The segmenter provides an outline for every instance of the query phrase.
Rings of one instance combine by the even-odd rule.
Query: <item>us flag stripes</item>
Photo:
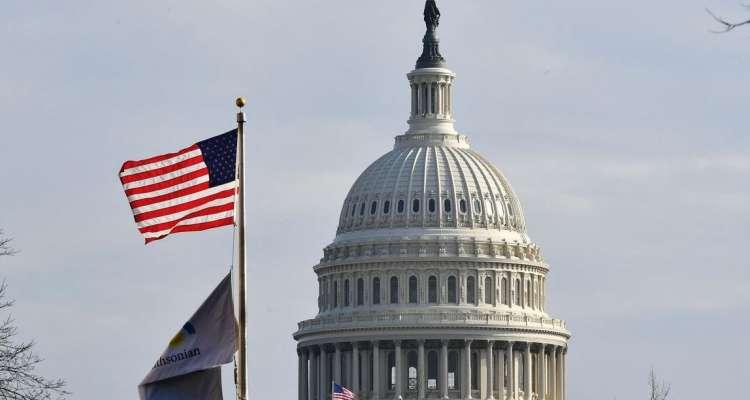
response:
[[[357,396],[350,390],[333,382],[332,387],[332,400],[356,400]]]
[[[174,153],[165,154],[138,161],[128,161],[123,164],[120,173],[120,178],[135,219],[138,230],[144,238],[146,243],[161,239],[173,233],[199,231],[233,224],[236,188],[237,129],[200,142]]]

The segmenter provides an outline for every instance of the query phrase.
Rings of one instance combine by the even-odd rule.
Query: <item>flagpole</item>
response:
[[[237,116],[238,132],[237,143],[237,167],[238,191],[237,195],[238,199],[237,203],[238,247],[237,251],[238,257],[238,290],[239,338],[238,343],[239,347],[238,356],[239,360],[237,370],[237,400],[247,400],[247,362],[246,351],[247,347],[246,338],[246,280],[245,245],[245,214],[244,209],[245,205],[244,198],[245,193],[244,186],[244,125],[246,121],[245,114],[242,109],[246,103],[245,99],[241,97],[236,99],[236,104],[239,109]]]

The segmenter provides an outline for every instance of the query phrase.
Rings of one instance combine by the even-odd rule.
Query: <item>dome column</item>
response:
[[[357,342],[353,342],[352,345],[352,358],[351,356],[352,364],[351,368],[352,374],[351,379],[352,391],[356,394],[360,394],[360,377],[359,368],[360,364],[359,360],[360,356],[359,351],[359,345]]]
[[[441,340],[441,354],[440,373],[440,377],[439,381],[441,390],[441,398],[445,400],[449,399],[448,394],[448,340]]]
[[[402,399],[402,376],[403,372],[402,367],[402,349],[400,340],[394,341],[395,347],[395,361],[396,367],[395,378],[395,399]]]
[[[517,389],[517,384],[516,369],[514,352],[513,350],[514,342],[509,341],[507,351],[507,362],[509,374],[509,381],[510,399],[516,399]]]
[[[335,343],[334,348],[333,373],[333,378],[334,382],[338,384],[342,384],[341,358],[341,343]]]
[[[307,400],[315,400],[317,395],[318,369],[318,359],[317,352],[316,354],[311,347],[309,352],[310,358],[310,370],[308,384],[308,396]]]
[[[486,343],[488,344],[487,353],[487,379],[488,377],[487,390],[488,391],[487,398],[489,400],[494,400],[494,342],[490,340]]]
[[[498,390],[498,399],[505,400],[505,392],[506,388],[505,383],[506,370],[507,366],[505,359],[505,350],[498,348],[497,352],[497,356],[498,364],[496,370],[497,370]]]
[[[324,346],[322,345],[320,346],[319,367],[318,372],[319,370],[318,400],[326,400],[328,391],[327,388],[329,382],[327,378],[326,368],[327,360],[327,354]]]
[[[376,400],[380,400],[380,388],[382,387],[381,383],[380,374],[381,370],[380,365],[380,350],[378,341],[373,341],[372,344],[373,374],[372,389],[372,398]]]
[[[533,372],[532,364],[531,343],[527,341],[525,351],[524,374],[524,388],[525,396],[526,400],[532,400],[532,381],[533,377],[532,370]]]
[[[421,338],[418,342],[418,399],[423,400],[425,399],[426,380],[425,361],[425,341]]]
[[[558,393],[557,388],[557,346],[553,346],[550,353],[550,358],[551,370],[550,375],[551,379],[550,386],[550,396],[552,400],[559,400],[557,394]]]
[[[560,391],[560,396],[561,400],[566,400],[566,356],[567,348],[561,348],[560,359],[560,364],[561,370],[559,382],[561,388]]]
[[[298,392],[298,396],[299,400],[307,400],[308,396],[307,390],[308,388],[308,364],[309,354],[306,349],[298,349],[298,377],[299,381]]]
[[[540,350],[540,369],[541,373],[540,378],[540,398],[543,400],[546,398],[547,394],[548,370],[547,357],[545,351],[546,345],[542,344]]]
[[[464,379],[464,395],[465,399],[472,399],[471,392],[472,394],[471,377],[472,373],[471,362],[471,346],[472,340],[466,340],[464,350],[464,372],[465,370]]]

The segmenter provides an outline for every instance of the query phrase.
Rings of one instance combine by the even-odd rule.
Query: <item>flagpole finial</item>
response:
[[[236,106],[240,108],[243,108],[246,104],[246,100],[242,97],[238,97],[235,102]]]

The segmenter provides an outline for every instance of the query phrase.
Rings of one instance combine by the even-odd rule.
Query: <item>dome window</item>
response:
[[[413,201],[412,208],[413,212],[415,213],[419,212],[420,208],[420,200],[415,198]]]
[[[474,202],[474,212],[477,214],[481,214],[482,212],[481,207],[481,203],[479,199],[475,199]]]
[[[390,303],[393,304],[398,304],[399,302],[399,287],[398,278],[394,276],[390,278]]]
[[[356,212],[356,203],[352,203],[350,204],[351,210],[351,216],[354,217]]]
[[[360,306],[364,305],[364,280],[360,277],[357,281],[357,305]]]
[[[343,303],[345,307],[351,306],[350,305],[350,282],[347,278],[344,282],[344,288]]]
[[[370,210],[370,214],[373,215],[377,212],[377,201],[373,201],[371,204]]]
[[[377,305],[381,304],[380,303],[380,278],[376,277],[374,277],[372,283],[372,304]]]
[[[467,207],[466,200],[464,199],[460,199],[459,202],[459,208],[461,213],[464,214],[467,212]]]
[[[435,304],[437,303],[437,278],[434,276],[430,276],[428,280],[428,303]]]
[[[405,204],[404,205],[404,200],[399,200],[397,204],[397,212],[400,214],[404,212]]]
[[[467,303],[471,303],[472,304],[476,303],[476,298],[475,294],[476,292],[475,281],[474,277],[470,276],[468,276],[466,282],[467,296]]]
[[[384,202],[383,213],[387,215],[390,211],[390,200],[389,202],[388,200]]]
[[[430,199],[428,203],[428,208],[431,213],[434,213],[436,208],[436,204],[435,199]]]
[[[333,307],[336,308],[338,307],[338,298],[339,300],[338,291],[338,283],[339,282],[335,281],[333,283]]]
[[[361,204],[360,202],[360,207],[359,214],[360,216],[364,215],[365,205],[365,204],[363,201]]]
[[[444,212],[449,213],[451,212],[451,203],[450,199],[445,199],[444,202]]]
[[[484,289],[484,303],[487,304],[492,304],[492,296],[493,292],[494,292],[492,283],[493,283],[491,277],[487,277],[485,278]]]
[[[448,303],[454,304],[458,304],[457,303],[456,278],[454,276],[450,276],[447,281],[447,291]]]
[[[409,301],[410,304],[417,304],[418,302],[418,281],[416,276],[411,276],[408,283],[409,285],[409,289],[408,293]]]

